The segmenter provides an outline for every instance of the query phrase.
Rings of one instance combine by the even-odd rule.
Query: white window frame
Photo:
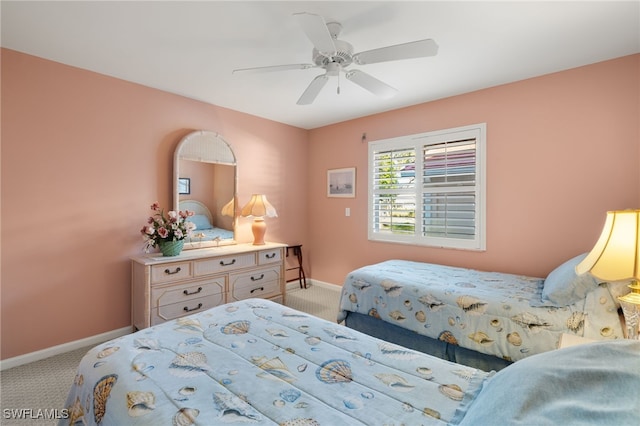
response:
[[[369,142],[368,147],[368,162],[369,168],[368,191],[368,240],[376,241],[467,250],[486,251],[486,123],[480,123],[471,125]],[[474,192],[475,200],[474,220],[475,224],[475,235],[471,238],[438,237],[422,235],[421,223],[422,213],[422,199],[423,193],[431,192],[424,188],[421,179],[424,161],[419,161],[424,146],[458,141],[475,138],[475,185],[467,187],[469,192]],[[382,232],[377,229],[375,206],[375,154],[380,151],[414,149],[416,154],[415,169],[415,184],[413,189],[404,190],[408,194],[415,190],[415,228],[413,233],[404,233]],[[457,184],[444,185],[449,190],[455,192]]]

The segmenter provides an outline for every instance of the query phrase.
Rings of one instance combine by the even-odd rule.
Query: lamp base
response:
[[[638,281],[634,281],[628,286],[631,290],[631,292],[618,298],[621,303],[625,323],[626,339],[640,340],[640,333],[639,329],[640,323],[640,284]]]
[[[266,223],[262,217],[256,217],[252,225],[252,231],[254,238],[253,245],[265,245],[264,236],[266,232]]]

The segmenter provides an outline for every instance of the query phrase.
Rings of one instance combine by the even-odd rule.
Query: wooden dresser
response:
[[[262,245],[242,244],[183,251],[180,255],[173,257],[163,257],[160,252],[132,258],[132,322],[134,330],[138,330],[229,302],[254,297],[267,298],[280,303],[285,304],[284,255],[285,244],[269,243]]]

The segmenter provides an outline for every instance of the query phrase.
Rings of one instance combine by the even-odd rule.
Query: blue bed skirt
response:
[[[351,312],[348,312],[345,321],[346,326],[372,336],[450,361],[480,369],[488,372],[492,370],[498,371],[513,363],[491,355],[484,354],[442,341],[423,336],[403,328],[368,315]]]

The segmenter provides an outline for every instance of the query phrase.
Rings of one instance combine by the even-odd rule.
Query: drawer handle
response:
[[[276,253],[275,252],[271,254],[267,254],[264,256],[268,259],[272,259],[276,257]]]
[[[234,257],[231,262],[227,263],[226,263],[222,260],[220,261],[220,265],[223,266],[229,266],[235,264],[236,260]]]
[[[199,293],[204,289],[202,287],[198,287],[198,289],[196,291],[190,292],[187,290],[185,290],[183,291],[184,295],[191,295]]]
[[[257,277],[252,276],[250,277],[251,281],[257,281],[262,280],[265,276],[266,275],[262,274],[260,276],[256,278]]]
[[[185,312],[189,312],[197,310],[201,308],[202,308],[203,304],[201,303],[199,303],[197,307],[193,308],[184,307],[183,309]]]
[[[176,271],[171,272],[168,268],[164,270],[165,274],[170,275],[176,274],[180,272],[182,268],[178,267],[174,270]]]
[[[253,289],[249,292],[252,294],[256,291],[264,291],[264,287],[258,287]]]

